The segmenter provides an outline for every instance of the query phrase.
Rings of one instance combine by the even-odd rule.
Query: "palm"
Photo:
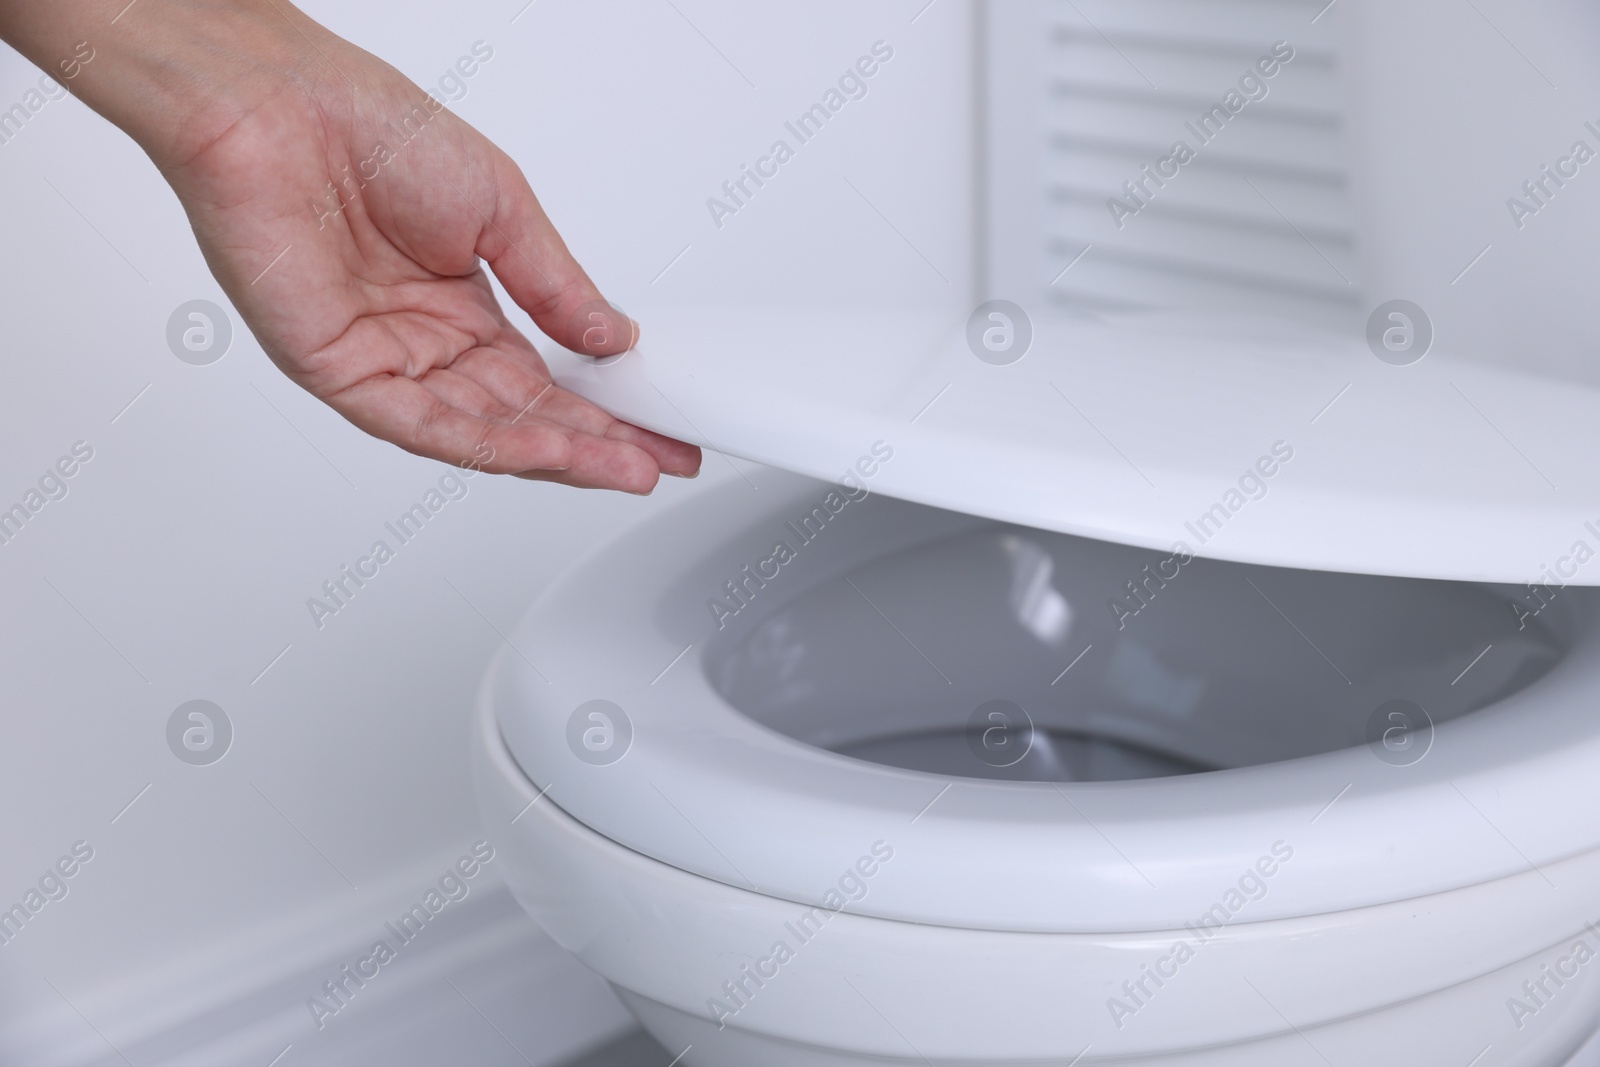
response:
[[[352,49],[339,65],[354,65],[359,91],[342,79],[325,80],[312,88],[280,87],[235,116],[169,169],[211,267],[276,365],[363,430],[424,456],[496,472],[640,492],[653,487],[658,471],[688,475],[698,468],[698,450],[614,419],[586,401],[555,386],[532,344],[508,321],[496,302],[480,257],[546,333],[573,348],[583,343],[576,322],[601,305],[599,293],[567,251],[511,160],[450,112],[419,109],[423,92],[368,54]],[[608,332],[588,335],[592,355],[622,352],[634,341],[627,318],[602,310]],[[410,137],[393,123],[410,116]]]

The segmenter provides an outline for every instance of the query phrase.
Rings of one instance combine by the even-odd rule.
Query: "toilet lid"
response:
[[[860,480],[875,492],[984,517],[1163,550],[1180,543],[1194,555],[1252,563],[1376,574],[1520,583],[1600,585],[1600,466],[1600,390],[1457,359],[1442,335],[1420,361],[1400,366],[1374,356],[1381,343],[1253,322],[1170,317],[1118,322],[997,312],[1006,318],[860,308],[676,306],[629,309],[643,324],[641,344],[622,358],[599,364],[547,345],[557,381],[629,421],[721,452],[817,477]]]

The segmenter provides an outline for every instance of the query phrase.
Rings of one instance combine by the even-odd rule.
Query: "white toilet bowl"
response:
[[[1600,1021],[1600,784],[1600,612],[1592,592],[1567,588],[1535,617],[1516,615],[1502,587],[1273,568],[1193,559],[1031,530],[763,470],[758,491],[740,481],[714,486],[663,509],[571,570],[538,602],[497,658],[481,694],[474,746],[481,806],[516,896],[555,939],[612,984],[650,1032],[692,1065],[1029,1064],[1557,1066]]]

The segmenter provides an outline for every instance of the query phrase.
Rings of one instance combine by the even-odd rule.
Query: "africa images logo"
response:
[[[707,999],[707,1013],[720,1029],[726,1027],[726,1020],[742,1012],[767,984],[777,978],[785,966],[794,960],[805,946],[819,936],[833,916],[846,911],[850,905],[864,900],[870,892],[870,881],[894,858],[895,850],[888,842],[879,839],[870,846],[870,854],[863,854],[823,893],[820,906],[813,906],[795,919],[782,925],[786,936],[775,940],[766,954],[740,967],[736,974],[723,982],[721,991],[726,999],[711,997]]]
[[[872,43],[869,55],[863,55],[837,79],[836,86],[826,90],[821,99],[784,126],[796,143],[792,146],[786,138],[776,139],[767,153],[756,159],[754,166],[741,164],[739,175],[724,182],[721,188],[722,197],[709,197],[705,204],[717,229],[722,229],[727,218],[739,213],[768,182],[778,176],[782,167],[796,157],[797,149],[813,140],[832,119],[844,109],[849,102],[864,99],[869,93],[868,80],[878,73],[895,55],[893,47],[883,39]]]
[[[1182,173],[1182,169],[1198,157],[1200,150],[1217,138],[1248,105],[1265,99],[1270,93],[1269,80],[1277,76],[1296,56],[1296,50],[1286,41],[1281,40],[1274,43],[1270,52],[1262,56],[1238,78],[1238,88],[1228,90],[1220,102],[1213,104],[1194,121],[1185,121],[1184,126],[1197,141],[1194,147],[1181,138],[1173,142],[1170,153],[1151,164],[1143,164],[1137,177],[1123,184],[1124,200],[1113,196],[1107,199],[1107,209],[1118,230],[1125,228],[1128,218],[1137,215],[1147,207],[1160,190]]]
[[[833,519],[837,518],[849,504],[866,500],[870,494],[864,483],[894,456],[894,450],[886,441],[878,440],[871,446],[870,455],[863,455],[855,463],[808,513],[784,524],[784,531],[793,537],[794,545],[787,537],[776,540],[770,554],[753,565],[746,564],[736,577],[724,583],[725,598],[713,596],[707,599],[708,608],[719,631],[751,603],[760,590],[780,576],[782,567],[799,557],[799,550],[816,539]]]
[[[353,964],[345,964],[334,977],[323,982],[320,993],[307,998],[306,1004],[319,1031],[325,1027],[327,1020],[349,1007],[355,995],[397,959],[400,952],[451,904],[465,900],[471,892],[471,882],[496,855],[490,842],[479,840],[472,845],[469,853],[458,858],[409,909],[396,919],[384,924],[385,936],[375,941],[368,952]]]
[[[1123,982],[1120,990],[1122,997],[1114,994],[1107,998],[1106,1006],[1118,1030],[1123,1029],[1128,1019],[1140,1013],[1166,985],[1180,974],[1183,966],[1193,959],[1199,950],[1219,937],[1220,931],[1251,905],[1265,898],[1270,890],[1269,881],[1294,857],[1294,849],[1282,839],[1271,844],[1270,855],[1261,855],[1223,894],[1221,898],[1195,921],[1184,926],[1193,939],[1181,937],[1172,943],[1167,952],[1150,963],[1141,964],[1138,975]]]

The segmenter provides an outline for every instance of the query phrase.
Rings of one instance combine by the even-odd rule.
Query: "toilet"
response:
[[[1595,392],[1434,354],[1403,368],[1375,358],[1361,341],[1251,322],[1155,318],[1138,325],[1036,316],[1025,357],[1003,365],[975,357],[963,317],[820,309],[661,309],[637,350],[603,366],[555,352],[558,380],[635,422],[715,447],[720,474],[652,509],[559,577],[496,654],[477,700],[472,746],[481,812],[517,899],[554,939],[600,976],[679,1062],[704,1067],[951,1064],[1282,1067],[1335,1064],[1557,1067],[1600,1027],[1600,598],[1600,503]]]
[[[927,201],[814,220],[829,257],[907,273],[858,304],[696,304],[644,295],[640,346],[599,364],[551,350],[556,380],[633,423],[706,446],[714,478],[662,500],[552,584],[495,656],[472,720],[479,804],[515,895],[551,936],[609,984],[677,1062],[698,1066],[1559,1067],[1600,1027],[1600,403],[1589,265],[1600,209],[1570,162],[1594,149],[1595,5],[1563,0],[1502,16],[1451,2],[1105,4],[1010,0],[972,7],[972,190],[958,199],[930,156]],[[803,247],[707,245],[709,259],[803,256]],[[971,219],[929,205],[971,201]]]

